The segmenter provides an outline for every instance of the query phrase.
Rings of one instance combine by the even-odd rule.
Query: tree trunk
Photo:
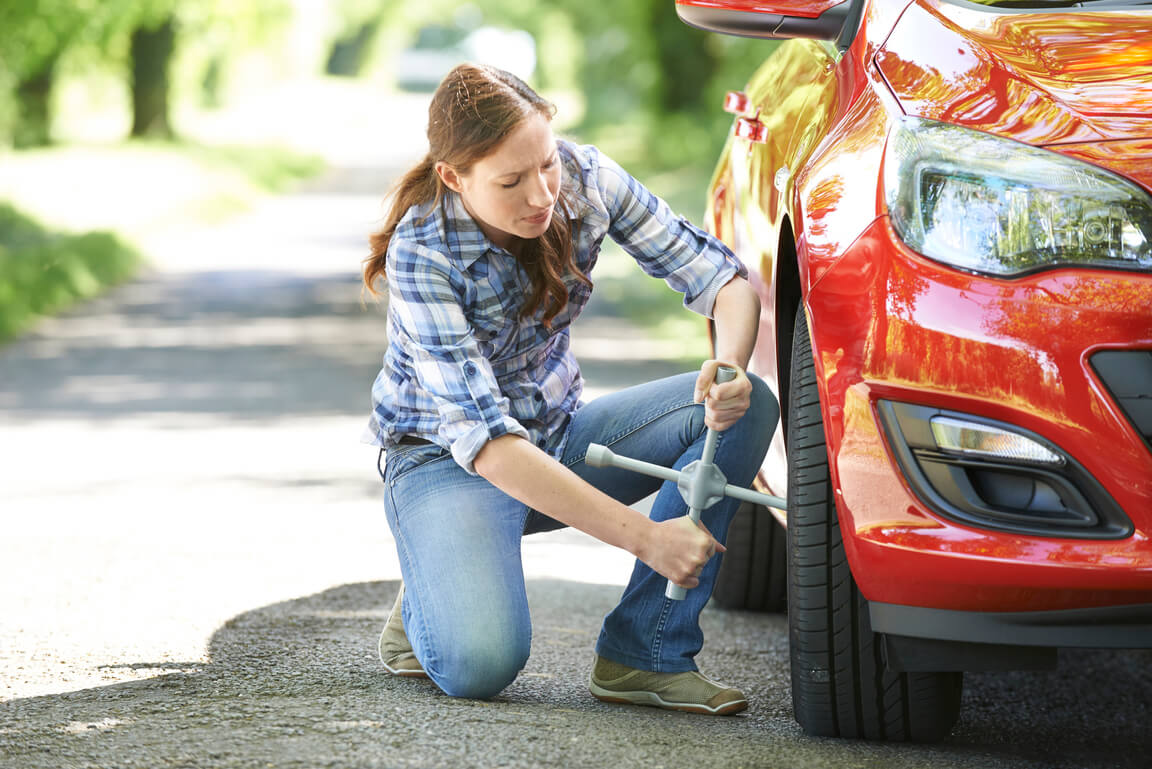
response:
[[[136,27],[131,36],[131,50],[133,122],[130,136],[169,139],[174,137],[169,117],[169,71],[175,44],[175,20],[170,16],[156,25]]]
[[[19,81],[16,87],[16,96],[18,108],[13,128],[13,145],[17,148],[27,148],[45,146],[51,143],[51,134],[52,94],[58,57],[54,56],[47,60],[37,72]]]

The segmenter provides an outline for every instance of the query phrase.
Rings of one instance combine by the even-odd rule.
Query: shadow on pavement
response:
[[[356,275],[300,275],[255,271],[149,275],[81,308],[77,312],[1,351],[0,407],[10,419],[28,420],[46,417],[80,417],[91,421],[125,416],[209,414],[227,420],[275,417],[288,407],[301,416],[347,413],[351,405],[364,403],[385,346],[382,314],[374,307],[361,308]]]
[[[968,692],[964,719],[951,742],[938,746],[892,745],[806,738],[792,721],[788,699],[786,626],[782,617],[710,609],[703,615],[709,645],[700,658],[708,671],[743,688],[754,705],[745,715],[721,719],[599,703],[587,693],[585,679],[600,618],[616,602],[620,587],[551,580],[529,581],[535,632],[532,660],[516,682],[492,702],[449,699],[428,682],[392,678],[375,658],[375,639],[398,588],[395,582],[350,584],[240,614],[212,635],[208,664],[134,664],[159,674],[148,679],[56,695],[14,700],[0,705],[0,756],[3,767],[269,767],[616,766],[959,767],[1133,767],[1145,765],[1150,680],[1132,680],[1114,654],[1086,653],[1078,665],[1057,676],[974,677]],[[1029,736],[1021,735],[1011,713],[1028,709]]]

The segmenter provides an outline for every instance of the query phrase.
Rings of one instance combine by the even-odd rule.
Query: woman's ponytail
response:
[[[378,296],[377,282],[386,278],[386,262],[388,246],[399,222],[411,207],[430,201],[438,202],[443,194],[443,186],[435,170],[435,162],[430,155],[403,175],[393,188],[384,227],[369,236],[370,254],[364,261],[363,280],[367,291]]]

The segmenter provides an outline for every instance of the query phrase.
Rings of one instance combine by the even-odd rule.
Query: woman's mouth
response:
[[[548,221],[552,212],[550,208],[539,214],[525,218],[526,221],[532,224],[542,224]]]

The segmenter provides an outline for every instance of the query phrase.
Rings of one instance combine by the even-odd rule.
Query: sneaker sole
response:
[[[736,700],[714,708],[702,704],[675,702],[665,700],[655,693],[646,691],[630,691],[622,692],[605,689],[599,686],[594,681],[590,683],[590,692],[598,699],[605,702],[619,704],[629,704],[655,707],[668,710],[709,715],[731,715],[744,711],[748,705],[747,700]]]
[[[381,660],[382,664],[386,671],[395,676],[407,678],[420,678],[425,679],[429,678],[426,672],[422,670],[411,670],[394,668]]]

